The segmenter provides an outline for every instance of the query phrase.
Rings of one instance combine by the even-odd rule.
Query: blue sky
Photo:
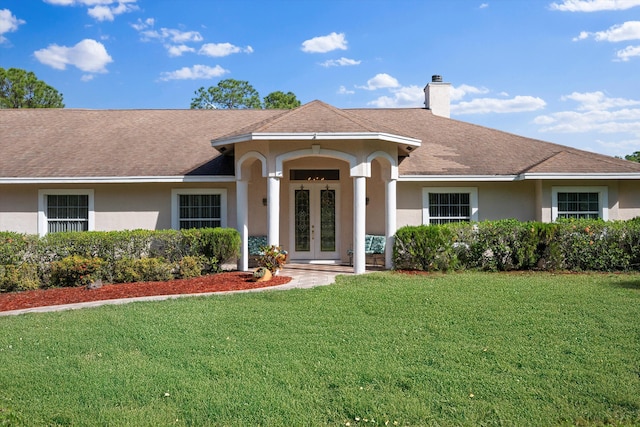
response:
[[[66,108],[114,109],[161,108],[188,108],[196,90],[229,78],[249,81],[263,97],[274,91],[293,91],[303,103],[319,99],[340,108],[423,107],[423,88],[436,73],[452,85],[452,118],[608,155],[623,156],[640,150],[640,0],[197,0],[0,0],[0,67],[27,69],[63,93]]]

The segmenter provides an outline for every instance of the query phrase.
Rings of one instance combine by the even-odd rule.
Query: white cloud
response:
[[[358,65],[362,62],[360,60],[356,60],[343,57],[339,59],[328,60],[320,64],[321,65],[325,67],[340,66],[351,66]]]
[[[382,96],[373,101],[372,101],[367,104],[380,108],[391,108],[414,107],[420,107],[424,105],[424,90],[419,86],[412,85],[410,86],[404,86],[391,89],[391,96]]]
[[[312,53],[324,53],[339,49],[342,50],[347,50],[347,43],[344,33],[340,33],[332,32],[331,34],[324,36],[320,36],[304,41],[301,48],[303,52]]]
[[[516,96],[509,99],[487,98],[477,98],[470,101],[466,101],[451,105],[451,113],[461,115],[466,114],[510,113],[523,112],[528,112],[543,109],[546,105],[545,101],[540,98],[531,96]]]
[[[353,94],[356,92],[352,90],[348,90],[345,86],[341,85],[338,90],[337,93],[343,95],[349,94]]]
[[[627,47],[623,49],[616,52],[616,56],[622,61],[629,61],[630,58],[640,56],[640,46],[627,46]]]
[[[608,30],[591,33],[582,31],[578,36],[573,39],[573,41],[583,40],[592,37],[597,41],[618,42],[632,40],[640,40],[640,21],[627,21],[622,24],[611,26]]]
[[[138,18],[137,22],[131,25],[134,29],[140,32],[141,31],[145,30],[146,28],[153,27],[155,23],[155,22],[154,18],[147,18],[147,19],[143,21],[139,18]]]
[[[485,94],[489,92],[489,90],[485,88],[477,88],[473,86],[463,84],[456,87],[451,88],[450,96],[452,101],[456,101],[461,99],[465,97],[466,95],[470,94],[472,95]]]
[[[178,80],[185,80],[208,79],[221,76],[229,72],[229,71],[218,65],[211,67],[204,65],[195,65],[192,67],[184,67],[178,70],[171,72],[162,72],[160,79],[161,81]]]
[[[576,12],[595,12],[611,10],[625,10],[633,7],[640,6],[640,0],[565,0],[561,3],[552,3],[549,7],[553,10]]]
[[[81,77],[81,81],[86,82],[93,80],[95,76],[94,74],[86,74]]]
[[[366,86],[356,86],[359,88],[367,90],[375,90],[385,88],[395,88],[400,86],[398,80],[391,76],[385,73],[381,73],[368,80]]]
[[[4,43],[7,39],[2,35],[9,32],[14,32],[18,30],[19,25],[25,24],[27,22],[14,16],[9,9],[0,9],[0,43]]]
[[[481,9],[488,8],[489,6],[489,4],[487,3],[483,3],[478,7]]]
[[[169,56],[174,57],[181,56],[183,53],[188,52],[195,52],[195,48],[193,48],[183,44],[184,45],[165,45],[166,50],[167,49]]]
[[[47,3],[58,6],[83,6],[88,8],[87,13],[90,16],[99,21],[113,21],[117,15],[119,15],[139,9],[135,4],[137,0],[43,0]]]
[[[249,46],[242,48],[229,43],[207,43],[202,46],[198,52],[198,54],[213,57],[224,57],[233,54],[242,52],[247,53],[253,53],[253,48]]]
[[[640,138],[640,108],[627,108],[640,105],[640,100],[635,100],[620,98],[610,98],[599,92],[575,93],[561,97],[563,101],[576,101],[578,104],[575,111],[563,111],[536,117],[534,123],[541,126],[540,131],[545,132],[574,133],[597,132],[602,133],[630,133]]]
[[[598,145],[609,149],[617,149],[618,152],[627,154],[632,153],[636,151],[640,151],[640,137],[635,139],[621,140],[620,141],[610,142],[600,140],[596,140]]]
[[[107,73],[106,65],[113,61],[103,44],[92,39],[85,39],[71,47],[61,46],[54,44],[50,45],[46,48],[34,52],[35,57],[42,63],[50,66],[56,69],[65,70],[67,65],[72,65],[83,71],[93,73]]]
[[[562,96],[560,100],[564,101],[571,100],[579,103],[577,110],[582,111],[607,110],[607,109],[618,108],[640,105],[640,101],[621,98],[610,98],[600,91],[590,92],[582,93],[574,92],[569,95]]]
[[[188,43],[199,42],[204,39],[198,31],[185,31],[169,28],[160,28],[160,30],[153,29],[155,21],[152,17],[145,20],[138,19],[136,23],[131,24],[131,27],[135,29],[139,34],[142,41],[157,41],[162,42],[170,57],[175,57],[180,56],[187,52],[196,52],[196,49],[185,44]]]
[[[160,31],[152,30],[143,31],[140,33],[144,38],[151,39],[157,39],[162,41],[169,40],[174,43],[199,42],[203,40],[203,38],[199,32],[195,31],[183,31],[176,29],[165,28],[161,28]]]

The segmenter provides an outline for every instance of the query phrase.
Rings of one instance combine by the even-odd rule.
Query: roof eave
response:
[[[400,175],[397,181],[404,182],[507,182],[520,180],[519,179],[518,175]]]
[[[231,175],[209,176],[211,175],[193,176],[185,175],[187,176],[139,176],[117,177],[107,177],[103,176],[93,177],[10,177],[0,177],[0,185],[21,184],[46,184],[50,185],[69,184],[114,184],[147,183],[202,183],[225,182],[235,182],[235,176]]]
[[[212,147],[216,148],[233,144],[244,142],[274,140],[309,140],[313,141],[326,140],[379,140],[403,144],[414,147],[419,147],[422,141],[418,139],[386,133],[377,132],[288,132],[284,133],[252,133],[217,139],[211,141]]]
[[[524,173],[520,175],[524,180],[530,180],[534,179],[539,180],[561,180],[584,179],[588,179],[595,180],[600,179],[604,180],[621,179],[640,179],[640,172],[616,172],[612,173]]]

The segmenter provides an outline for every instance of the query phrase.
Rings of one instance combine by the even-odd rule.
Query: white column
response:
[[[267,179],[267,245],[276,245],[276,246],[280,244],[279,239],[280,202],[280,177],[270,176]]]
[[[386,213],[386,220],[385,229],[386,233],[385,254],[385,269],[393,269],[393,253],[394,235],[397,229],[396,210],[397,199],[396,194],[396,183],[398,182],[394,179],[389,179],[386,183],[385,205]]]
[[[237,267],[239,271],[248,271],[248,190],[248,181],[236,181],[236,192],[237,228],[240,233],[241,241],[240,255],[238,259]]]
[[[360,274],[365,273],[366,267],[365,242],[366,226],[366,178],[363,176],[356,176],[354,179],[354,245],[353,243],[354,251],[353,258],[354,274]]]

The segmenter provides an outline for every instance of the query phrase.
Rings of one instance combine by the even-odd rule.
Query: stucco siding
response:
[[[467,188],[472,187],[477,188],[478,194],[478,220],[516,219],[522,221],[536,220],[536,198],[535,183],[531,182],[480,183],[440,182],[400,182],[398,185],[397,204],[398,228],[407,225],[418,225],[423,223],[423,188],[450,188],[454,191],[461,187]]]
[[[29,234],[37,234],[37,220],[38,202],[37,204],[38,191],[37,187],[31,186],[0,186],[0,231],[11,231]]]
[[[172,188],[225,188],[228,192],[226,209],[229,227],[235,227],[235,187],[234,183],[214,184],[183,184],[157,183],[155,184],[105,184],[73,186],[69,185],[9,185],[0,187],[0,230],[34,234],[38,234],[38,204],[39,190],[45,189],[52,193],[58,190],[80,189],[93,190],[94,210],[94,231],[112,231],[130,229],[171,229],[172,218],[171,207]]]

